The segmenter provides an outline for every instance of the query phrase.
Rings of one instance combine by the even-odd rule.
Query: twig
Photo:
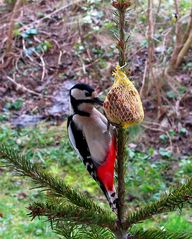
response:
[[[175,9],[176,19],[175,29],[176,41],[175,45],[170,61],[169,65],[166,70],[167,74],[169,74],[175,70],[176,70],[175,65],[176,65],[177,57],[182,47],[182,35],[180,31],[181,31],[181,22],[179,20],[179,5],[178,0],[174,0]]]
[[[158,116],[159,118],[159,114],[161,103],[161,99],[160,90],[157,77],[155,77],[153,66],[154,60],[155,60],[154,53],[154,40],[153,42],[154,35],[154,31],[155,25],[154,27],[153,10],[153,0],[148,0],[148,45],[149,43],[148,50],[148,62],[149,69],[148,67],[149,73],[150,76],[151,74],[151,80],[152,78],[153,82],[155,85],[157,96],[157,102]],[[148,87],[149,90],[149,85]],[[147,83],[149,84],[149,82]]]
[[[185,43],[181,50],[180,51],[177,57],[176,64],[175,63],[175,68],[179,68],[178,67],[181,63],[182,62],[184,57],[188,51],[191,47],[192,43],[192,29],[191,31],[188,38]]]
[[[142,126],[147,129],[153,131],[155,131],[165,133],[165,131],[161,129],[157,128],[153,128],[144,124]]]
[[[9,28],[8,33],[8,37],[6,47],[6,54],[10,52],[12,50],[13,44],[13,31],[15,23],[15,19],[16,15],[17,14],[19,9],[22,4],[23,0],[17,0],[15,3],[15,5],[11,16]]]
[[[154,23],[154,31],[155,33],[155,29],[157,24],[156,25],[158,17],[161,7],[162,1],[163,0],[159,0],[156,13],[153,15],[155,16]]]
[[[24,53],[27,52],[27,49],[25,45],[25,41],[23,37],[22,41],[23,51]],[[25,54],[27,58],[30,58],[28,59],[32,62],[34,62],[34,60],[29,54]]]
[[[147,124],[156,126],[160,126],[160,123],[155,122],[151,121],[149,121],[145,120],[144,123]]]
[[[22,59],[22,51],[21,49],[20,54],[15,62],[15,68],[17,72],[21,73],[21,72],[18,65],[19,65],[19,61],[21,57]]]
[[[40,55],[36,50],[35,53],[40,59],[42,64],[41,63],[42,69],[42,73],[41,80],[42,82],[44,78],[46,73],[46,69],[44,60],[42,56],[41,57],[41,53]]]
[[[175,10],[175,11],[176,16],[174,17],[178,18],[179,16],[179,0],[174,0]]]
[[[101,58],[100,57],[98,58],[94,61],[89,64],[87,64],[86,63],[85,68],[88,68],[92,66],[100,60]],[[81,67],[78,67],[74,69],[74,72],[78,72],[79,71],[82,69],[82,65]]]
[[[185,34],[183,39],[183,43],[186,42],[189,36],[192,29],[192,7],[191,9],[190,16],[188,17],[190,17],[187,30]]]
[[[8,76],[5,77],[15,85],[17,90],[21,90],[23,92],[27,92],[34,95],[42,97],[42,95],[36,92],[31,90],[20,84],[15,81],[16,80]]]
[[[169,133],[170,132],[166,132],[167,138],[168,136],[170,146],[170,150],[173,151],[173,145],[171,137]]]
[[[162,0],[159,0],[159,1],[156,14],[156,19],[157,21],[157,17],[160,11],[161,7]],[[155,20],[155,22],[156,22],[156,21]]]
[[[83,33],[82,35],[81,23],[80,25],[80,20],[79,18],[78,25],[78,31],[80,39],[82,45],[86,51],[89,59],[91,62],[92,58],[88,47],[85,43],[84,40],[85,39]]]
[[[176,45],[173,52],[171,59],[169,69],[168,67],[168,72],[170,72],[177,69],[182,62],[184,57],[187,53],[191,46],[192,42],[192,9],[191,9],[189,22],[187,30],[185,34],[181,34],[181,21],[177,20],[176,25]],[[175,0],[175,2],[176,14],[179,15],[178,4],[178,0]]]
[[[170,32],[171,34],[172,28],[170,28],[168,29],[162,33],[163,38],[162,47],[164,49],[166,49],[166,43],[168,39]],[[162,55],[162,63],[160,64],[164,64],[167,60],[166,59],[167,55],[165,54],[166,52],[167,51],[163,50]]]
[[[60,50],[59,53],[58,62],[57,60],[57,65],[60,65],[61,64],[61,60],[63,53],[64,52]]]
[[[68,4],[61,7],[62,8],[57,9],[49,14],[45,15],[43,18],[36,20],[29,24],[24,26],[19,29],[20,31],[30,28],[34,25],[37,27],[42,21],[46,19],[51,17],[52,15],[56,14],[61,11],[69,7],[82,1],[83,0],[75,0],[77,1],[72,1]]]
[[[144,86],[145,88],[146,82],[146,77],[148,65],[146,60],[145,62],[144,73],[143,72],[142,85],[140,91],[140,95],[141,99],[143,96]]]

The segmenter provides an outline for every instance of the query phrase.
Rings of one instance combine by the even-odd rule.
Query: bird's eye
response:
[[[91,93],[87,92],[85,92],[85,96],[88,97],[92,96],[91,95]]]

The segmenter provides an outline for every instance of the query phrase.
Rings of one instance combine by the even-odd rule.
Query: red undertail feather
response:
[[[116,141],[115,137],[113,137],[108,153],[107,158],[105,163],[99,167],[98,166],[97,173],[98,177],[104,185],[107,190],[110,191],[114,191],[114,166],[116,158]]]

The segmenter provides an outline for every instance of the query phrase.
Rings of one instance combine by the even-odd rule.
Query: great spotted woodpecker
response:
[[[72,145],[75,150],[86,167],[86,168],[95,181],[96,180],[106,197],[108,201],[110,206],[114,212],[117,212],[117,207],[118,201],[115,190],[114,185],[114,166],[116,158],[116,140],[114,127],[108,127],[108,122],[105,116],[98,111],[93,105],[101,105],[104,103],[96,96],[96,92],[89,85],[85,84],[77,84],[70,89],[70,103],[71,113],[68,119],[68,123],[67,125],[69,138]]]

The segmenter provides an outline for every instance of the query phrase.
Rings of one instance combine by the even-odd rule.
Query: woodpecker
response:
[[[77,84],[71,88],[69,93],[70,99],[70,115],[68,118],[67,126],[70,143],[77,153],[84,164],[89,173],[92,177],[99,185],[101,189],[106,197],[112,210],[117,214],[118,200],[114,185],[114,166],[116,158],[116,143],[115,128],[112,126],[108,127],[108,121],[104,115],[97,110],[94,106],[97,105],[103,105],[103,103],[96,95],[96,93],[93,88],[86,84],[81,83]]]

